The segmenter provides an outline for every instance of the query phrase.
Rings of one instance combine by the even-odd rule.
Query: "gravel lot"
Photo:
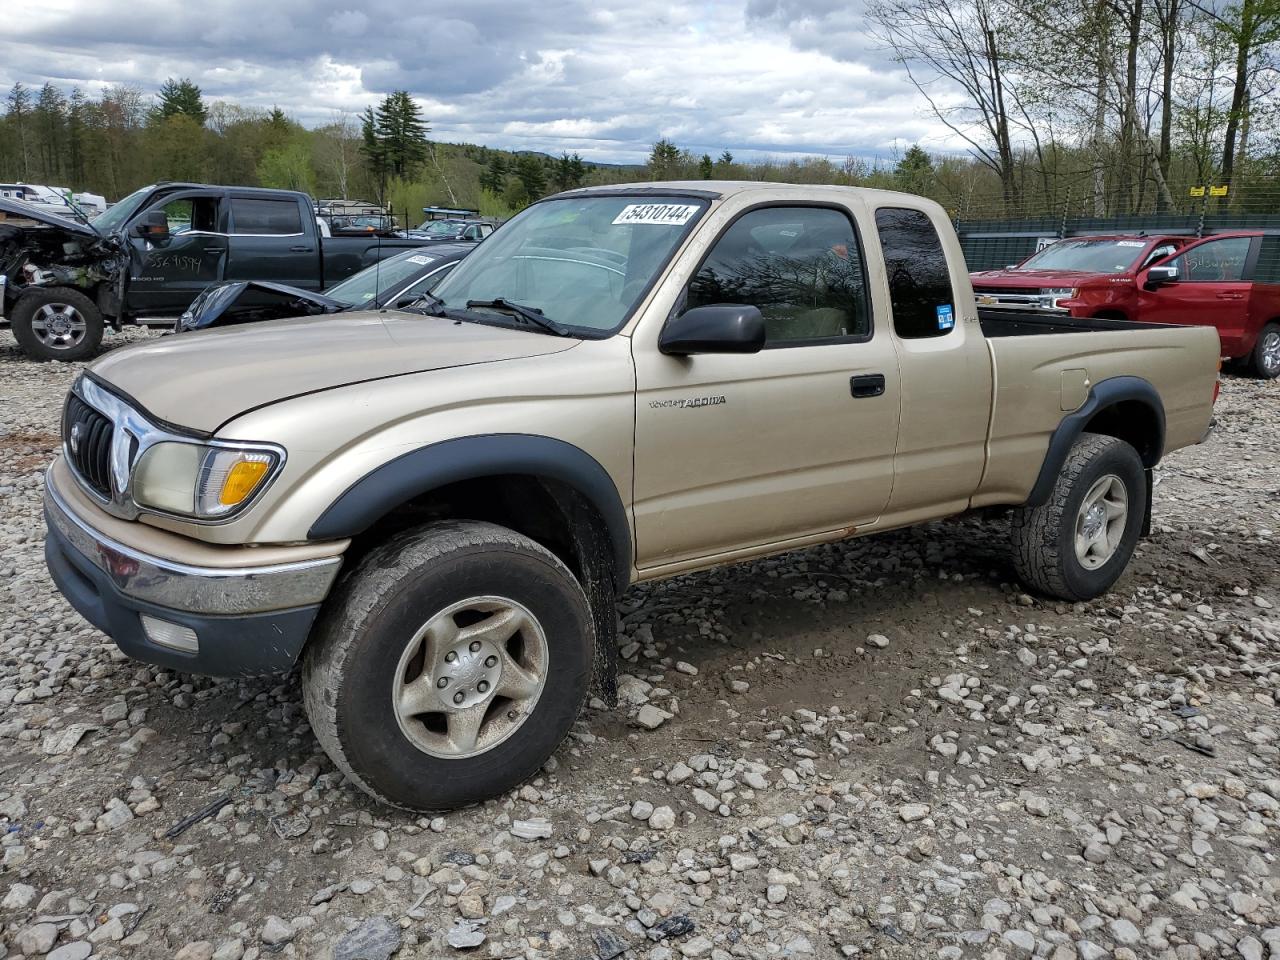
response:
[[[341,779],[309,733],[296,680],[221,683],[128,662],[56,594],[42,564],[41,474],[56,445],[61,399],[78,368],[26,362],[3,332],[0,339],[0,958],[170,957],[515,958],[841,957],[1280,958],[1280,496],[1280,384],[1227,378],[1212,439],[1165,462],[1156,491],[1156,529],[1113,594],[1091,604],[1042,603],[1012,583],[1003,521],[951,521],[634,589],[622,599],[623,707],[589,711],[543,775],[503,800],[429,820],[378,807]]]

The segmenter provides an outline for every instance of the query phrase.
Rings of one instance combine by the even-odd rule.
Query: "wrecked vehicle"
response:
[[[1011,565],[1028,589],[1067,601],[1091,600],[1112,588],[1151,525],[1152,470],[1167,453],[1200,441],[1208,432],[1218,385],[1219,336],[1211,327],[1169,326],[978,310],[955,229],[941,206],[918,196],[848,187],[697,181],[585,188],[535,202],[477,248],[417,306],[198,332],[118,349],[90,366],[71,388],[63,418],[63,451],[45,474],[46,562],[63,596],[130,657],[180,672],[241,677],[301,668],[305,708],[317,739],[346,776],[381,801],[425,811],[496,797],[537,773],[572,728],[593,686],[606,701],[616,698],[617,596],[632,584],[996,506],[1011,512]]]
[[[321,237],[310,196],[295,191],[165,182],[140,189],[89,222],[58,216],[21,201],[0,198],[0,211],[7,217],[0,225],[0,319],[7,319],[21,348],[30,358],[44,360],[84,360],[96,352],[108,323],[116,329],[129,322],[167,327],[209,284],[225,280],[283,282],[316,292],[375,262],[424,242],[410,238]]]
[[[458,262],[475,248],[471,245],[433,244],[428,251],[418,249],[405,251],[366,268],[319,294],[288,285],[253,281],[231,281],[209,286],[179,318],[175,333],[290,317],[325,315],[353,309],[375,309],[395,306],[423,295],[448,274]]]

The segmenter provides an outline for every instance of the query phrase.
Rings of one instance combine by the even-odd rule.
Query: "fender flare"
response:
[[[310,540],[348,539],[364,531],[383,516],[416,497],[446,485],[471,479],[508,474],[528,475],[562,482],[582,495],[601,516],[610,540],[614,584],[620,592],[629,584],[632,558],[631,534],[626,511],[614,481],[596,459],[574,445],[550,437],[522,434],[494,434],[446,440],[407,452],[383,464],[351,485],[316,519],[307,534]]]
[[[1125,401],[1137,401],[1150,408],[1155,417],[1156,433],[1149,453],[1143,455],[1143,465],[1148,471],[1160,461],[1164,449],[1166,420],[1163,403],[1158,392],[1150,382],[1140,377],[1124,375],[1106,379],[1093,385],[1085,402],[1075,411],[1064,417],[1051,436],[1047,451],[1035,484],[1026,502],[1026,506],[1037,507],[1047,502],[1062,466],[1071,448],[1094,416],[1110,407]]]

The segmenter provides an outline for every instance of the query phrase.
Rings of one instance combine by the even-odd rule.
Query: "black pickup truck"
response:
[[[6,318],[26,355],[40,360],[81,360],[96,353],[107,324],[117,329],[126,323],[168,325],[211,283],[228,280],[276,282],[318,291],[385,257],[426,242],[420,239],[373,237],[322,237],[311,197],[295,191],[164,182],[135,191],[92,221],[79,221],[43,212],[19,201],[0,199],[0,320]]]

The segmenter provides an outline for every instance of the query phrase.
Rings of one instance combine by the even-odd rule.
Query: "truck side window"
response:
[[[169,201],[159,208],[165,213],[171,234],[180,234],[194,231],[207,233],[218,232],[218,197],[188,197]]]
[[[289,200],[233,198],[231,202],[232,234],[280,235],[294,235],[302,233],[302,223],[298,203]]]
[[[1143,269],[1176,252],[1179,248],[1178,244],[1171,242],[1157,245],[1145,259],[1139,269]]]
[[[876,210],[876,223],[885,261],[890,290],[894,328],[899,337],[906,339],[943,336],[954,329],[956,321],[951,280],[947,262],[938,233],[927,214],[915,209],[884,207]]]
[[[1245,263],[1248,257],[1252,240],[1248,236],[1208,241],[1192,248],[1167,264],[1177,268],[1179,280],[1183,282],[1218,282],[1243,280]]]
[[[871,332],[867,287],[860,246],[849,216],[835,209],[815,207],[770,207],[750,211],[739,218],[723,233],[691,282],[688,294],[688,307],[719,303],[751,304],[761,310],[765,320],[768,344],[772,346],[840,338],[867,338]]]

